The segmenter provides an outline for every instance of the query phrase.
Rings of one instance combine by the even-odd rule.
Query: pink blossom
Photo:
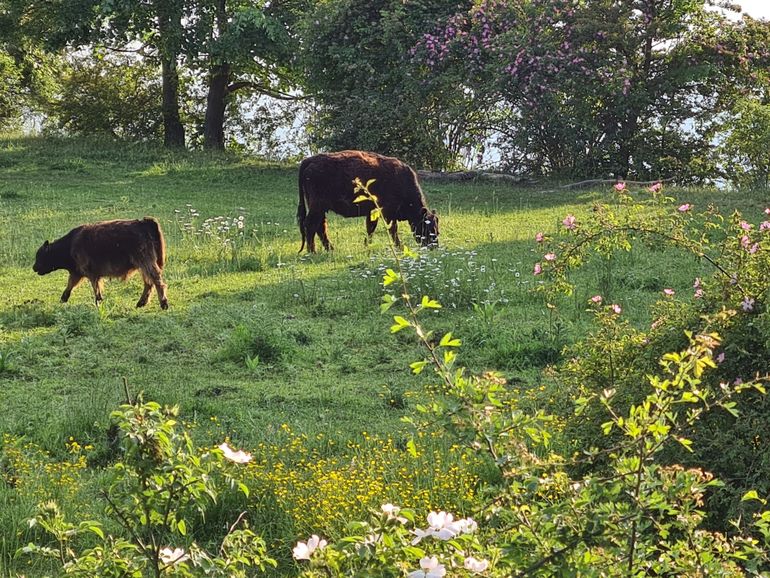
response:
[[[758,243],[754,243],[748,248],[748,252],[751,254],[752,254],[756,253],[759,247],[759,245]]]
[[[576,226],[576,219],[573,215],[569,214],[565,218],[562,222],[562,223],[566,229],[571,230],[575,228]]]
[[[748,248],[750,244],[750,239],[747,235],[743,235],[740,240],[741,247]]]
[[[765,221],[761,223],[759,228],[760,232],[763,232],[767,230],[770,230],[770,221]]]
[[[626,188],[626,183],[624,182],[619,182],[614,185],[614,189],[618,192],[621,192],[625,190]]]
[[[540,263],[536,263],[534,267],[534,275],[540,275],[542,272],[542,267]]]
[[[622,313],[622,309],[620,305],[616,304],[612,304],[610,307],[615,314],[620,314]]]
[[[673,289],[669,288],[664,288],[663,290],[663,294],[667,296],[671,296],[675,295],[675,291]]]
[[[745,231],[750,231],[753,227],[753,225],[745,221],[741,221],[740,224],[741,229],[743,229]]]
[[[536,242],[541,243],[543,242],[545,238],[544,233],[540,232],[538,232],[537,234],[536,232],[535,238]]]
[[[601,304],[603,299],[601,295],[596,295],[592,297],[591,297],[590,301],[595,304]]]
[[[547,261],[553,261],[557,258],[556,257],[555,253],[551,252],[544,255],[544,259]]]
[[[700,277],[696,277],[693,284],[693,288],[697,289],[701,288],[701,281]]]
[[[770,207],[769,207],[764,210],[764,212],[765,214],[770,215]]]
[[[723,352],[721,352],[716,358],[717,363],[721,364],[722,363],[724,362],[725,358],[725,353]]]
[[[698,288],[694,293],[694,298],[696,299],[700,299],[703,297],[704,293],[702,289]]]
[[[692,209],[692,205],[688,203],[686,203],[679,206],[678,209],[679,212],[687,212],[691,210]]]
[[[660,182],[656,182],[648,188],[648,191],[655,193],[659,192],[662,188],[662,183]]]

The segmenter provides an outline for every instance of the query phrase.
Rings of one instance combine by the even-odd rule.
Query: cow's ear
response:
[[[43,245],[44,248],[47,248],[49,246],[49,242],[50,241],[46,240]]]
[[[437,216],[437,211],[435,210],[433,210],[431,211],[432,215]]]

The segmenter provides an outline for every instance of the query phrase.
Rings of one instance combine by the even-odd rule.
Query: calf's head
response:
[[[413,233],[417,242],[422,246],[434,248],[438,246],[439,226],[439,217],[435,211],[430,211],[424,207],[419,220],[412,224]]]
[[[35,262],[32,267],[34,272],[38,273],[38,275],[44,275],[56,269],[55,257],[51,249],[49,242],[46,240],[38,250],[36,254]]]

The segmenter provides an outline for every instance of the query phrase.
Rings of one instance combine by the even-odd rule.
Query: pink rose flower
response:
[[[536,232],[535,238],[536,242],[541,243],[543,242],[545,237],[543,233],[542,232],[538,232],[537,234]]]
[[[573,215],[569,214],[565,218],[562,222],[562,223],[566,229],[571,230],[575,228],[576,224],[576,219]]]
[[[750,239],[747,235],[743,235],[740,240],[740,243],[743,248],[748,248],[750,244]]]
[[[692,209],[692,205],[688,203],[686,203],[679,206],[678,209],[679,212],[687,212],[691,210]]]
[[[668,288],[664,288],[663,290],[663,294],[667,296],[673,296],[675,295],[675,291],[672,289]]]
[[[648,191],[655,193],[659,192],[662,188],[662,183],[660,182],[656,182],[648,188]]]
[[[601,295],[594,295],[590,300],[592,303],[597,304],[601,304],[603,299]]]
[[[544,255],[544,259],[547,261],[554,261],[556,258],[556,254],[551,252]]]
[[[534,270],[533,274],[536,275],[540,275],[542,272],[542,267],[540,263],[536,263],[534,267]]]
[[[614,189],[618,192],[621,192],[625,190],[626,188],[626,183],[624,182],[619,182],[614,185]]]

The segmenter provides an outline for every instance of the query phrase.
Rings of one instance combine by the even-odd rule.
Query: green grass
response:
[[[263,441],[278,424],[287,422],[300,431],[334,433],[344,439],[365,428],[377,434],[398,431],[400,413],[383,403],[381,394],[389,389],[418,389],[421,381],[408,375],[408,362],[421,354],[409,338],[388,334],[389,319],[378,314],[382,270],[391,264],[385,231],[378,231],[373,246],[363,247],[363,221],[331,216],[330,229],[336,249],[332,254],[298,255],[299,237],[295,222],[296,170],[236,157],[176,154],[152,147],[83,141],[6,138],[0,142],[0,290],[2,294],[0,351],[10,357],[0,375],[0,399],[9,410],[0,415],[0,430],[23,435],[53,451],[70,435],[98,444],[109,409],[123,398],[123,377],[132,389],[162,402],[179,404],[185,417],[219,416],[246,445]],[[553,231],[566,213],[583,214],[604,192],[543,193],[493,184],[438,185],[425,183],[426,196],[442,217],[442,249],[426,253],[408,268],[412,292],[429,294],[445,306],[429,323],[438,330],[451,329],[465,337],[464,362],[474,368],[503,368],[533,381],[545,364],[556,361],[560,347],[583,333],[589,320],[584,301],[603,287],[607,297],[623,302],[629,315],[643,321],[644,307],[665,286],[686,288],[699,264],[687,260],[671,268],[672,255],[645,253],[619,256],[609,272],[601,263],[588,268],[586,281],[556,319],[533,292],[532,264],[540,257],[532,240],[536,231]],[[141,289],[139,280],[107,282],[105,305],[95,309],[87,283],[78,288],[67,305],[58,303],[67,278],[62,270],[40,278],[30,270],[36,248],[46,239],[55,239],[83,221],[155,215],[164,227],[168,245],[167,279],[171,309],[162,313],[154,300],[144,309],[133,308]],[[221,242],[233,233],[205,233],[206,219],[243,217],[245,237],[233,246]]]
[[[391,265],[384,228],[376,233],[373,245],[364,247],[364,221],[330,216],[330,233],[336,250],[330,254],[298,255],[296,167],[277,166],[239,157],[170,152],[148,146],[77,140],[49,140],[0,136],[0,432],[21,436],[55,455],[62,455],[68,437],[97,446],[91,461],[94,468],[112,459],[106,439],[110,413],[124,398],[124,379],[133,393],[144,391],[145,398],[180,406],[183,419],[201,424],[217,417],[216,434],[200,430],[203,444],[225,434],[246,448],[280,439],[281,423],[313,440],[320,433],[340,447],[362,433],[403,438],[401,419],[429,377],[411,375],[407,365],[422,354],[407,333],[389,334],[390,318],[379,314],[382,270]],[[553,314],[533,291],[532,265],[542,258],[533,239],[537,231],[553,232],[566,214],[584,215],[610,191],[547,192],[482,182],[458,185],[422,184],[430,205],[441,214],[441,250],[423,252],[408,268],[412,294],[429,294],[445,306],[425,322],[438,333],[451,330],[464,340],[460,361],[475,370],[500,369],[525,389],[539,385],[544,367],[559,360],[560,350],[591,328],[585,301],[598,292],[623,305],[625,314],[638,324],[647,321],[647,306],[668,286],[686,293],[703,264],[670,252],[645,251],[618,256],[610,265],[594,262],[584,271],[578,291]],[[104,305],[96,309],[87,283],[77,289],[68,304],[58,303],[66,282],[66,271],[39,277],[30,270],[37,247],[83,222],[154,215],[162,224],[168,245],[167,281],[170,310],[162,312],[154,299],[145,309],[133,308],[142,288],[139,280],[107,282]],[[761,196],[738,197],[717,191],[683,191],[682,197],[701,205],[712,202],[749,211],[761,210]],[[243,216],[244,238],[215,228]],[[16,507],[0,518],[2,524],[24,517]],[[2,528],[3,541],[15,530]],[[0,560],[9,556],[1,541]],[[11,498],[0,490],[0,503]]]

